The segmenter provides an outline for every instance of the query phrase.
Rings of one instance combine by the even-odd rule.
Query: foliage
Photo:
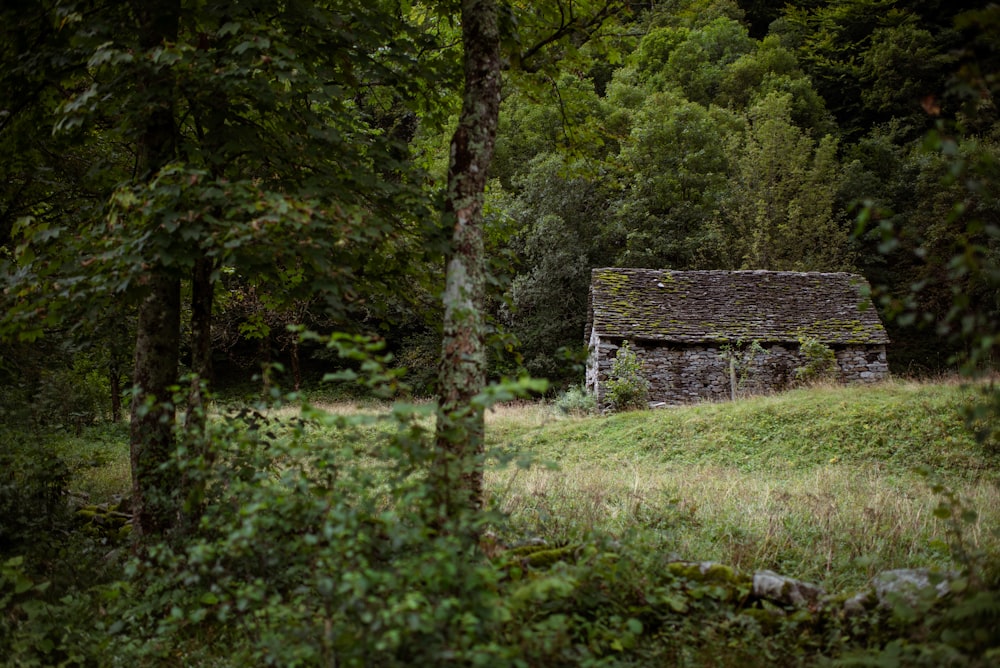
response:
[[[167,661],[171,647],[227,636],[235,630],[244,639],[230,659],[245,663],[285,665],[336,660],[340,665],[409,665],[416,661],[441,661],[449,650],[464,658],[486,651],[475,646],[498,614],[489,571],[478,565],[457,536],[433,535],[427,520],[432,490],[412,472],[428,457],[423,430],[406,424],[413,416],[398,406],[393,420],[399,419],[398,432],[382,443],[356,442],[350,419],[344,423],[345,439],[319,448],[303,439],[311,429],[306,423],[279,432],[271,421],[251,413],[224,426],[218,456],[226,464],[211,472],[212,493],[197,537],[175,550],[162,546],[134,568],[142,608],[116,654]],[[377,455],[378,467],[358,466],[365,456]],[[266,436],[268,430],[279,434],[277,441]],[[133,642],[143,636],[154,642]]]
[[[733,399],[747,387],[748,383],[752,383],[754,369],[760,362],[770,352],[761,345],[760,341],[755,339],[748,344],[740,340],[720,346],[719,357],[723,360],[729,362],[731,373],[736,375],[730,378]]]
[[[839,177],[836,140],[828,135],[817,143],[791,120],[790,109],[791,95],[770,93],[749,109],[746,115],[747,131],[745,137],[737,140],[739,149],[730,152],[740,156],[734,160],[731,186],[722,211],[730,235],[727,239],[735,263],[746,269],[794,270],[841,270],[850,268],[849,226],[845,221],[837,219],[833,204]]]
[[[791,661],[809,657],[868,657],[868,644],[933,632],[949,608],[929,608],[928,621],[905,627],[879,614],[847,625],[839,614],[840,594],[813,612],[774,615],[741,605],[740,573],[770,567],[851,595],[884,567],[937,565],[952,570],[948,547],[950,522],[927,522],[936,501],[905,471],[923,462],[943,471],[954,493],[976,499],[983,528],[996,516],[998,502],[992,482],[971,480],[993,465],[965,430],[956,408],[970,399],[957,385],[907,385],[862,389],[812,389],[740,402],[536,424],[534,419],[490,437],[491,455],[507,463],[530,454],[540,461],[561,459],[561,468],[495,468],[487,476],[491,511],[484,519],[497,535],[470,551],[430,530],[426,468],[431,408],[410,405],[331,413],[316,409],[245,407],[209,423],[216,463],[187,462],[210,476],[206,513],[197,533],[185,540],[157,547],[132,564],[120,583],[57,596],[23,565],[5,569],[4,593],[32,583],[6,603],[4,640],[22,663],[52,664],[67,656],[124,664],[313,663],[335,655],[343,665],[411,665],[414,660],[488,662],[492,665],[577,665],[582,661],[737,665],[762,654]],[[663,564],[681,558],[716,559],[735,568],[717,567],[709,578]],[[373,388],[392,389],[398,375],[371,359]],[[334,348],[370,360],[358,341],[337,336]],[[997,539],[981,534],[966,546],[993,554]],[[534,548],[504,547],[534,534],[548,543]],[[983,619],[991,608],[978,598],[965,609]]]
[[[100,607],[106,602],[97,590],[82,592],[61,592],[58,598],[52,596],[52,581],[38,579],[25,562],[25,557],[17,556],[0,562],[0,651],[11,666],[89,665],[99,660],[108,647],[107,626],[102,619],[95,624],[95,613],[100,617],[105,617]]]
[[[621,159],[629,177],[627,198],[616,205],[614,222],[624,233],[624,250],[618,253],[615,262],[626,266],[712,268],[719,266],[721,241],[712,223],[718,206],[720,193],[724,192],[729,161],[724,139],[737,122],[731,115],[717,108],[708,109],[668,93],[650,95],[634,116],[631,134],[622,144]]]
[[[110,362],[115,353],[69,340],[54,340],[29,346],[21,343],[0,347],[0,380],[6,389],[0,402],[0,424],[17,431],[34,431],[39,432],[61,430],[80,432],[84,427],[107,419],[111,413]]]
[[[606,399],[612,411],[623,411],[646,408],[650,384],[648,380],[644,377],[642,364],[635,352],[631,350],[627,341],[623,341],[616,353],[606,385]]]
[[[260,336],[263,362],[274,348],[324,347],[345,378],[375,372],[365,393],[401,388],[380,352],[346,336],[300,342],[299,324],[386,333],[389,347],[428,372],[436,331],[428,324],[448,235],[437,215],[446,120],[459,76],[455,4],[332,2],[174,4],[179,30],[151,40],[141,25],[152,4],[13,3],[0,10],[0,81],[7,96],[0,114],[0,332],[3,549],[25,554],[0,558],[0,658],[15,664],[257,664],[720,665],[829,663],[992,665],[996,656],[995,539],[982,530],[995,522],[994,448],[998,400],[994,385],[977,383],[973,400],[956,388],[799,391],[772,399],[534,425],[506,435],[492,455],[502,461],[530,454],[564,462],[564,472],[520,468],[490,487],[491,507],[510,511],[441,524],[440,499],[428,485],[430,409],[397,405],[388,416],[306,414],[294,421],[251,409],[179,428],[165,468],[203,484],[185,497],[193,531],[168,543],[150,541],[113,586],[94,586],[93,572],[116,569],[120,545],[81,516],[75,528],[65,501],[78,476],[96,476],[121,432],[98,425],[128,368],[136,309],[160,273],[188,297],[204,264],[231,342]],[[629,4],[637,13],[622,30],[600,32],[618,2],[496,4],[502,56],[487,69],[505,77],[496,164],[472,170],[496,183],[485,249],[510,256],[507,300],[493,294],[485,302],[523,342],[525,364],[534,373],[566,374],[558,348],[579,346],[589,268],[623,263],[674,268],[858,269],[886,289],[882,309],[928,325],[917,361],[929,368],[952,356],[972,378],[994,367],[997,341],[996,7],[953,18],[963,3],[839,0],[825,3],[689,0]],[[808,612],[746,607],[745,582],[729,568],[716,581],[662,565],[673,549],[805,573],[833,585],[861,585],[872,567],[934,564],[961,571],[951,596],[845,620],[831,600]],[[906,471],[918,463],[944,474],[937,522]],[[537,552],[471,540],[485,522],[514,544],[534,532],[551,541]],[[523,382],[471,397],[468,412],[541,385]],[[870,229],[851,242],[845,226],[853,206],[868,199]],[[171,140],[157,148],[150,131],[166,109]],[[194,360],[193,341],[177,336],[178,360]],[[961,409],[983,440],[977,443],[953,416]],[[122,469],[87,490],[120,485]],[[188,401],[171,376],[171,404]],[[673,471],[659,487],[648,480],[664,467]]]
[[[567,158],[558,154],[540,154],[531,161],[530,171],[515,179],[516,197],[506,196],[500,203],[518,228],[505,243],[518,259],[508,293],[511,305],[500,312],[501,320],[519,340],[524,356],[524,366],[530,374],[555,380],[567,378],[569,368],[558,349],[577,344],[584,327],[591,268],[601,263],[605,252],[601,231],[609,189],[587,173],[586,162]]]
[[[594,414],[597,410],[596,398],[582,386],[578,385],[574,385],[560,393],[554,401],[554,406],[562,415],[583,416]]]
[[[804,364],[795,369],[795,375],[798,380],[806,382],[820,381],[834,379],[836,375],[837,369],[835,352],[828,346],[812,337],[800,337],[799,342],[799,350],[804,360]]]
[[[60,534],[68,528],[70,519],[67,492],[70,471],[66,463],[48,447],[43,447],[40,452],[28,445],[35,439],[27,434],[7,430],[4,447],[0,454],[0,544],[0,554],[21,554],[28,552],[40,557],[61,541]]]
[[[501,572],[482,560],[468,535],[482,519],[472,515],[452,516],[445,532],[440,530],[437,502],[440,493],[426,474],[437,457],[426,422],[434,407],[396,404],[389,413],[338,415],[306,407],[299,418],[276,419],[253,407],[224,417],[210,425],[210,458],[181,448],[167,464],[205,482],[199,526],[185,536],[151,545],[128,566],[128,594],[110,605],[116,624],[95,630],[117,662],[168,663],[181,656],[191,665],[221,660],[239,663],[282,665],[336,661],[341,665],[412,665],[414,661],[502,662],[513,650],[495,642],[510,612],[496,591]],[[340,334],[322,340],[339,354],[360,362],[359,372],[340,373],[379,393],[393,392],[398,387],[400,372],[387,368],[376,344]],[[493,401],[508,400],[538,385],[526,383],[489,388],[477,399],[485,409]],[[41,626],[28,619],[15,638],[26,643]]]

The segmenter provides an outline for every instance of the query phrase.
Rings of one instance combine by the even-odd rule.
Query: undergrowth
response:
[[[488,414],[487,536],[478,548],[430,529],[424,468],[431,411],[421,404],[389,413],[386,404],[337,404],[336,411],[216,410],[212,431],[216,452],[203,519],[195,533],[183,541],[155,546],[126,566],[120,529],[97,521],[119,517],[110,503],[127,491],[127,449],[123,427],[94,427],[50,437],[52,454],[64,465],[50,485],[87,511],[53,525],[24,525],[57,549],[54,558],[7,550],[0,561],[0,649],[10,665],[346,665],[637,666],[830,665],[989,665],[997,653],[995,561],[1000,508],[993,455],[970,437],[959,412],[968,399],[960,387],[902,384],[860,389],[817,388],[739,402],[586,418],[565,416],[541,404],[500,405]],[[930,596],[846,615],[844,602],[882,571],[903,566],[953,574],[953,590],[945,601]],[[764,568],[822,585],[831,594],[808,609],[784,607],[750,597],[748,577]],[[726,563],[721,579],[699,576],[685,562]]]

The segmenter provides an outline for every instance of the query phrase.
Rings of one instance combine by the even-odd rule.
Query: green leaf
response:
[[[220,37],[237,34],[241,28],[241,24],[238,22],[229,21],[222,25],[219,29],[216,34]]]

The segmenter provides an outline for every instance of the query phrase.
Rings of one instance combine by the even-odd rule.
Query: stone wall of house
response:
[[[704,400],[725,400],[731,397],[730,365],[719,345],[699,345],[678,346],[656,345],[639,341],[630,345],[642,362],[646,378],[650,381],[650,401],[678,404]],[[737,387],[740,394],[763,394],[788,388],[795,381],[795,369],[806,364],[796,344],[766,344],[766,353],[756,355],[743,371],[737,369]],[[886,377],[888,369],[884,345],[839,348],[835,351],[841,379],[847,382],[873,382]],[[594,337],[591,342],[591,358],[587,371],[587,385],[591,392],[597,395],[599,404],[604,404],[604,383],[610,374],[618,343]]]
[[[886,354],[886,349],[884,345],[873,345],[865,347],[850,347],[836,350],[836,356],[842,379],[848,382],[875,382],[885,378],[888,374],[888,364]]]

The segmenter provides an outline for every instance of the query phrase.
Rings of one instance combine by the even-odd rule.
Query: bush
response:
[[[416,422],[418,415],[402,410],[383,419],[387,428],[373,434],[368,415],[349,418],[316,415],[318,420],[339,422],[332,430],[315,422],[291,424],[250,412],[217,425],[212,439],[217,462],[205,472],[208,494],[197,533],[173,544],[154,545],[144,559],[134,564],[134,598],[118,616],[130,624],[112,653],[124,663],[170,663],[173,657],[203,652],[189,663],[215,664],[223,655],[212,653],[227,645],[229,665],[438,665],[452,661],[495,665],[489,638],[494,634],[501,610],[495,569],[481,561],[463,533],[434,531],[434,493],[421,471],[427,464],[429,438]]]
[[[594,414],[597,409],[596,398],[582,386],[572,386],[560,394],[556,399],[554,403],[555,408],[563,415],[584,416]]]
[[[303,419],[279,419],[251,409],[210,423],[211,458],[185,459],[182,447],[174,464],[205,483],[200,521],[188,534],[153,546],[131,566],[130,597],[115,613],[123,628],[109,652],[122,665],[174,665],[182,656],[184,665],[336,665],[341,666],[504,665],[502,654],[509,651],[494,642],[507,610],[499,593],[500,572],[480,555],[475,538],[487,516],[466,514],[441,520],[441,491],[426,471],[437,462],[433,436],[425,426],[435,409],[428,405],[395,405],[389,414],[333,415],[310,409]],[[374,391],[386,390],[395,385],[398,372],[385,369],[369,350],[355,350],[350,341],[339,338],[330,343],[364,361],[360,381]],[[481,396],[484,402],[514,398],[496,390]]]
[[[611,376],[607,383],[607,400],[612,411],[619,411],[646,408],[649,394],[650,383],[642,374],[642,365],[635,353],[631,350],[627,341],[623,341],[621,346],[616,353],[612,366]]]
[[[795,369],[795,375],[798,380],[804,382],[815,382],[835,379],[837,374],[837,365],[835,353],[831,348],[812,337],[803,337],[799,339],[800,351],[805,361],[804,365]]]
[[[107,600],[101,596],[113,588],[98,585],[87,590],[55,591],[51,581],[41,580],[28,568],[24,558],[20,556],[0,561],[0,656],[5,665],[23,667],[104,665],[108,640],[105,607]]]
[[[62,540],[61,534],[68,526],[70,518],[66,496],[70,470],[63,460],[43,447],[36,451],[28,445],[26,437],[8,433],[6,437],[10,439],[4,452],[0,452],[0,553],[15,554],[31,551],[43,555],[49,548]]]
[[[107,417],[111,403],[111,392],[106,371],[95,355],[77,351],[66,345],[29,353],[27,349],[0,349],[0,383],[5,388],[0,394],[0,424],[21,430],[46,431],[64,429],[79,432],[84,428]],[[22,356],[13,363],[9,358],[11,353]]]

